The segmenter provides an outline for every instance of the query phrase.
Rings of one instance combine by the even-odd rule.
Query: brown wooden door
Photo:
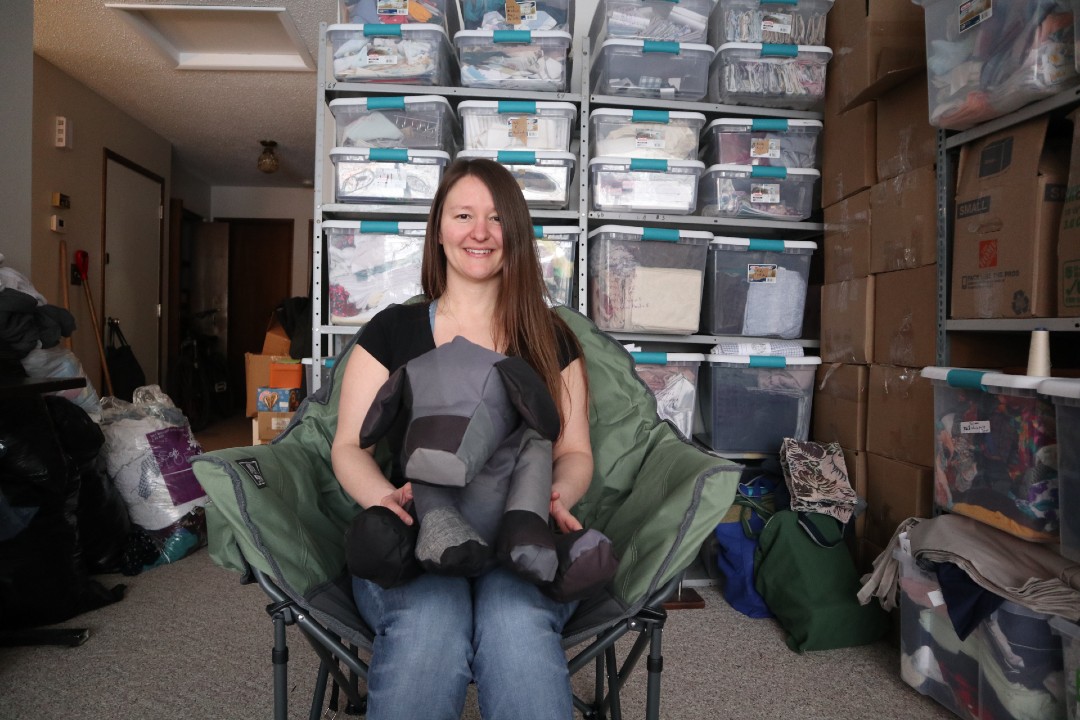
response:
[[[266,329],[273,310],[281,301],[290,298],[294,233],[294,224],[292,219],[226,219],[229,223],[228,302],[228,361],[234,401],[237,408],[243,408],[245,400],[244,353],[260,353]]]

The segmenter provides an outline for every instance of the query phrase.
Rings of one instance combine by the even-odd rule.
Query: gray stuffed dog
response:
[[[360,512],[347,533],[347,556],[351,573],[389,587],[405,583],[423,570],[452,575],[476,576],[500,563],[540,586],[549,596],[565,601],[587,597],[611,580],[618,565],[609,540],[597,530],[584,530],[568,534],[554,533],[549,522],[553,442],[561,431],[558,411],[544,383],[522,358],[508,357],[459,337],[418,357],[393,373],[378,393],[361,428],[361,447],[371,447],[398,423],[405,423],[400,467],[413,486],[415,524],[410,528],[385,507],[376,506]]]

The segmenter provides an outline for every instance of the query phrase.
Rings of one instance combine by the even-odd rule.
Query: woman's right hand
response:
[[[402,487],[396,489],[382,498],[378,504],[388,508],[393,512],[407,525],[412,525],[414,520],[406,508],[412,503],[413,495],[411,483],[405,483]]]

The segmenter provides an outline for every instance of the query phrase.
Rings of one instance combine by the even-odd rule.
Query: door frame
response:
[[[101,185],[101,218],[98,260],[99,289],[98,294],[101,311],[98,330],[100,337],[105,338],[106,327],[104,313],[106,305],[107,279],[107,231],[108,181],[108,164],[110,160],[158,184],[159,188],[159,214],[157,243],[158,251],[158,294],[157,303],[161,308],[157,330],[155,364],[155,374],[160,380],[162,376],[163,356],[162,340],[167,322],[167,311],[164,304],[166,259],[165,234],[165,205],[166,191],[164,178],[146,168],[106,147],[103,150]],[[103,367],[101,381],[103,388],[105,368]]]

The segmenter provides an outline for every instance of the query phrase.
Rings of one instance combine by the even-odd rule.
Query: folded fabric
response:
[[[791,496],[791,509],[797,511],[816,512],[832,516],[845,525],[850,519],[856,506],[856,494],[851,488],[842,450],[837,442],[823,443],[811,441],[798,441],[793,438],[784,438],[781,445],[780,461]]]

